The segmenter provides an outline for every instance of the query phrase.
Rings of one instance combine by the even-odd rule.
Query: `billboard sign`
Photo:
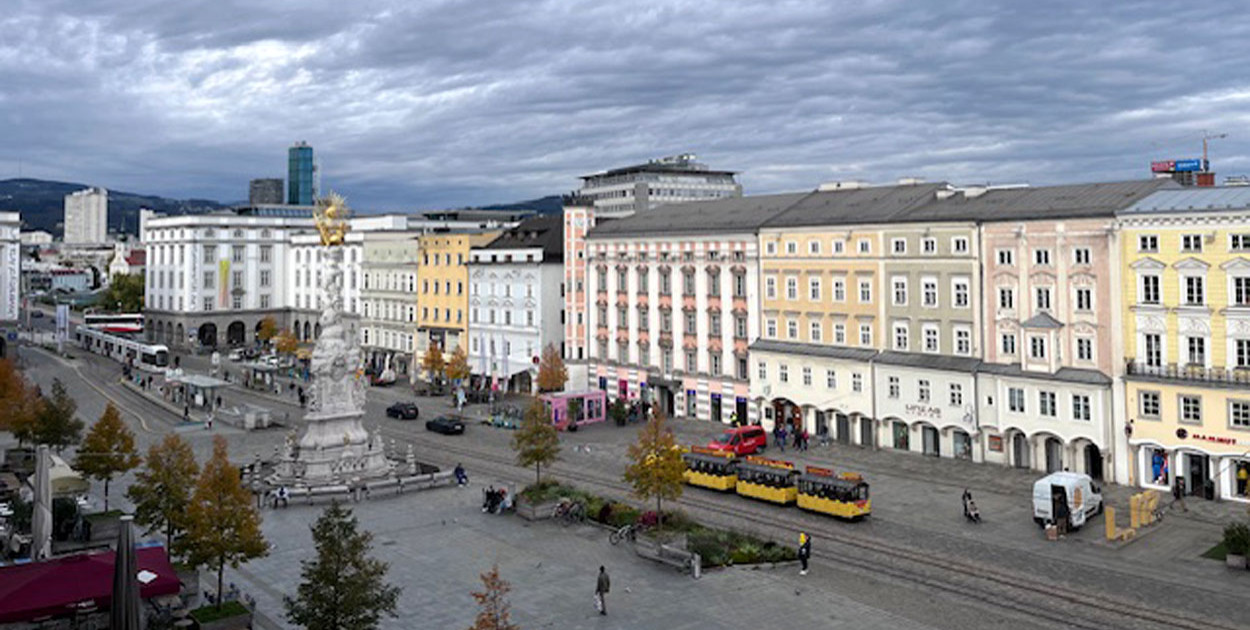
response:
[[[1180,160],[1168,160],[1152,161],[1151,166],[1151,171],[1155,173],[1196,172],[1206,170],[1204,160],[1200,159],[1184,159]]]
[[[1174,172],[1176,162],[1172,160],[1164,160],[1160,161],[1153,161],[1151,164],[1151,171],[1157,173]]]
[[[1201,159],[1187,159],[1183,160],[1176,160],[1174,170],[1178,172],[1185,172],[1204,171],[1203,164]]]

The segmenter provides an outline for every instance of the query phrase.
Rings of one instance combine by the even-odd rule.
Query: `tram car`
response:
[[[798,477],[797,505],[800,509],[829,515],[850,520],[858,520],[869,515],[871,511],[871,501],[869,493],[869,484],[864,481],[861,475],[854,473],[837,474],[831,469],[812,466],[808,466],[803,474]]]
[[[735,491],[741,496],[782,505],[789,505],[795,503],[798,495],[798,489],[796,481],[800,474],[791,462],[776,460],[753,456],[749,456],[737,465]]]
[[[119,333],[112,333],[80,324],[76,329],[77,340],[81,347],[90,352],[107,356],[124,365],[150,372],[162,372],[169,366],[169,352],[167,346],[160,344],[148,344]]]
[[[737,459],[732,452],[695,446],[682,455],[686,468],[682,475],[687,484],[724,492],[734,491],[737,480]]]

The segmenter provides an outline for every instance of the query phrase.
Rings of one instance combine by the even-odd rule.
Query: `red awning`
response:
[[[100,610],[107,610],[110,605],[115,552],[106,552],[69,556],[41,562],[0,567],[0,623],[25,622],[43,617],[69,615],[76,608],[94,606]],[[136,548],[137,570],[154,573],[156,577],[146,584],[140,583],[140,592],[143,599],[179,593],[181,586],[163,546]]]

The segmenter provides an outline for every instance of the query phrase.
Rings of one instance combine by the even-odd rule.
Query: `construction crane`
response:
[[[1203,161],[1202,166],[1203,170],[1208,170],[1208,145],[1210,140],[1217,139],[1222,139],[1227,137],[1227,133],[1217,133],[1213,134],[1204,130],[1202,139],[1203,145],[1203,152],[1202,157]]]

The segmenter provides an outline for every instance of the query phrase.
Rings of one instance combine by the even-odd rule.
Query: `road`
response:
[[[888,611],[907,609],[907,617],[934,627],[998,627],[1003,624],[1036,623],[1040,627],[1071,627],[1090,617],[1102,627],[1118,627],[1117,617],[1103,611],[1085,612],[1108,602],[1161,615],[1198,616],[1212,620],[1203,627],[1236,627],[1248,618],[1243,596],[1250,584],[1250,573],[1232,575],[1217,563],[1196,557],[1219,538],[1216,524],[1171,517],[1142,540],[1121,549],[1100,542],[1101,520],[1058,543],[1045,542],[1027,515],[1027,489],[1033,473],[854,447],[828,447],[793,456],[797,460],[865,471],[873,487],[874,515],[867,523],[845,524],[691,489],[682,501],[682,508],[709,521],[747,529],[785,542],[797,526],[817,533],[816,561],[822,569],[879,586],[858,591],[856,603]],[[402,450],[414,443],[420,459],[448,467],[462,460],[480,484],[502,479],[525,483],[531,474],[510,465],[509,431],[473,425],[464,437],[446,437],[425,433],[422,423],[385,419],[384,406],[406,394],[398,389],[371,389],[366,418]],[[106,397],[117,402],[145,445],[172,429],[177,416],[116,383],[121,369],[105,360],[87,355],[67,363],[46,355],[27,355],[29,376],[47,388],[55,376],[67,381],[85,419],[99,417]],[[624,465],[624,446],[633,438],[634,428],[598,426],[562,436],[564,454],[551,473],[607,494],[626,495],[618,477]],[[185,434],[202,458],[207,453],[210,434],[227,435],[236,461],[248,462],[257,454],[268,456],[283,437],[282,430],[245,434],[218,424],[211,432],[198,430]],[[970,486],[987,518],[982,526],[970,526],[960,516],[958,494]],[[268,406],[298,419],[298,405],[235,390],[224,397]],[[706,423],[674,422],[680,441],[698,444],[719,429]],[[446,399],[419,399],[423,417],[448,411]],[[1166,616],[1160,624],[1135,618],[1132,627],[1184,627]],[[970,568],[959,573],[924,564],[933,558]],[[1042,610],[1063,607],[1070,611],[1045,620]],[[1048,588],[1063,588],[1059,596],[1030,593]],[[1020,586],[1026,576],[1036,588]]]

